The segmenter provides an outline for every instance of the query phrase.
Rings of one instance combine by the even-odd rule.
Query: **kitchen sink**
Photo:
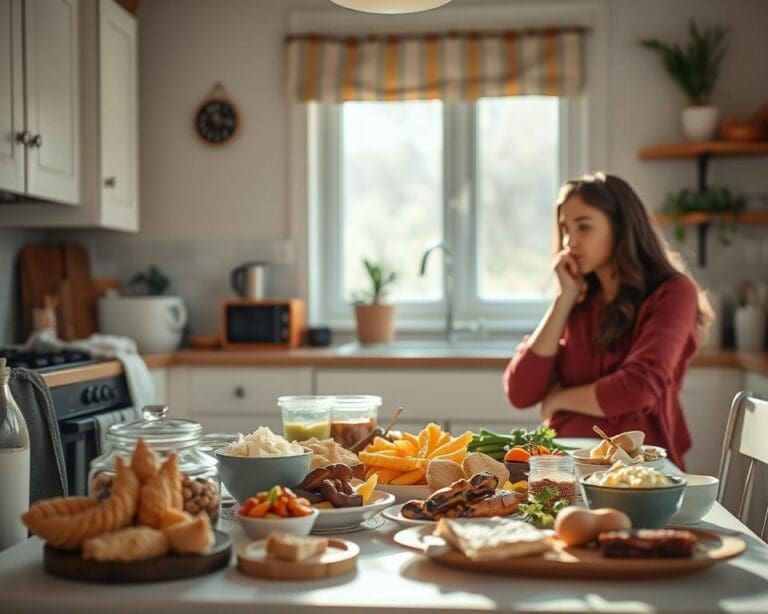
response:
[[[342,345],[336,349],[336,353],[341,356],[399,356],[403,357],[456,356],[501,357],[511,357],[519,341],[512,339],[461,339],[451,342],[444,340],[396,340],[388,344],[370,344],[364,345],[357,342],[353,342]]]

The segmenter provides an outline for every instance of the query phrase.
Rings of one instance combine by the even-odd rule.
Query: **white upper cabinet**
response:
[[[24,146],[20,140],[24,130],[23,95],[23,24],[21,0],[0,0],[0,188],[18,193],[24,192],[25,186]]]
[[[93,227],[135,232],[139,229],[138,153],[138,74],[137,23],[135,18],[111,0],[43,0],[0,0],[0,105],[0,190],[24,195],[0,208],[0,226],[57,228],[66,227]],[[6,29],[17,29],[16,22],[23,23],[25,58],[34,66],[25,75],[23,91],[15,85],[23,71],[16,74],[17,40],[4,36]],[[26,189],[18,189],[18,158],[26,150]],[[27,127],[18,125],[16,97],[26,98]],[[58,204],[40,204],[40,200],[77,204],[71,208]],[[6,14],[12,18],[10,26],[6,25]],[[37,203],[35,207],[28,206],[32,199]],[[74,188],[66,186],[74,178]]]
[[[1,0],[0,41],[0,104],[2,139],[0,150],[0,189],[33,198],[77,205],[80,199],[80,138],[78,4],[76,0]]]
[[[137,40],[136,20],[111,0],[99,0],[99,31],[100,35],[99,54],[100,137],[101,157],[100,195],[105,225],[138,231],[138,161]]]
[[[27,194],[33,197],[67,203],[78,204],[80,199],[79,98],[78,29],[78,6],[76,0],[24,0],[26,130],[29,134],[26,148],[27,162]]]

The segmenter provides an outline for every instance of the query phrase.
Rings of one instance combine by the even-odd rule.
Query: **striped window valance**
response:
[[[448,101],[472,101],[484,96],[546,95],[555,96],[575,96],[581,91],[583,80],[583,37],[585,30],[581,28],[546,28],[548,29],[493,32],[451,32],[435,34],[379,35],[354,36],[292,35],[287,38],[289,95],[292,101],[303,102],[311,101],[332,102],[359,100],[385,101],[420,99],[442,99]]]

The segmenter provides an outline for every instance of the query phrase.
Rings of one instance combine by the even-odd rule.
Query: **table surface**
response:
[[[113,611],[212,612],[253,611],[255,605],[270,612],[298,612],[323,608],[362,608],[380,611],[468,611],[497,610],[520,611],[723,611],[768,612],[768,547],[718,503],[696,527],[737,533],[749,546],[742,556],[693,575],[661,580],[573,580],[480,575],[446,568],[395,544],[392,536],[403,527],[389,521],[376,529],[339,535],[361,546],[357,571],[343,576],[315,581],[269,581],[241,575],[234,565],[215,573],[186,580],[133,585],[108,585],[79,583],[48,576],[42,567],[42,542],[36,537],[0,553],[0,603],[3,611]],[[248,540],[236,522],[222,521],[233,539],[233,550]]]

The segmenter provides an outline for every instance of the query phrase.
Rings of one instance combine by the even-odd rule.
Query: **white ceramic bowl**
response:
[[[679,510],[672,519],[671,522],[688,523],[695,523],[701,520],[711,509],[717,497],[719,486],[719,479],[715,477],[706,475],[685,475],[684,477],[687,482],[687,486],[684,492],[682,503]]]
[[[590,459],[590,448],[584,448],[572,452],[576,477],[581,478],[586,477],[597,471],[603,471],[609,469],[612,463],[608,462],[601,462],[597,459]],[[656,446],[644,445],[643,448],[655,450],[661,457],[655,460],[645,462],[645,465],[652,468],[660,471],[664,469],[667,455],[665,448]]]
[[[325,532],[343,532],[347,530],[355,530],[360,523],[370,518],[391,505],[395,502],[395,496],[375,489],[370,499],[366,505],[362,506],[341,508],[323,509],[318,509],[319,515],[313,530]]]
[[[318,509],[312,509],[312,513],[306,516],[282,518],[253,518],[239,514],[237,516],[240,523],[244,531],[248,537],[255,540],[267,537],[270,533],[277,532],[289,533],[296,535],[308,535],[312,529],[319,514]]]

